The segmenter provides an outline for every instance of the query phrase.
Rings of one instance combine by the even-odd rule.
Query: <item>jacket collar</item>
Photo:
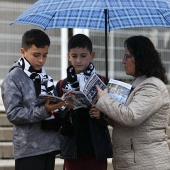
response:
[[[132,84],[133,89],[145,80],[148,78],[144,75],[143,76],[135,78],[134,79],[131,84]]]

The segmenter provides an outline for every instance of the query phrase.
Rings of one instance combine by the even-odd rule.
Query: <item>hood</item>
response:
[[[21,67],[17,62],[13,64],[9,71],[10,72],[14,69],[18,67],[21,68]]]

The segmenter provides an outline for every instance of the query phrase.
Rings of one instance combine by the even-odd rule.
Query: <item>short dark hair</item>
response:
[[[78,47],[81,48],[87,48],[89,51],[91,53],[93,49],[92,44],[92,40],[91,42],[90,38],[83,34],[77,34],[73,36],[69,39],[68,46],[68,51],[70,51],[70,49]]]
[[[38,48],[42,48],[46,46],[46,45],[49,46],[50,46],[50,40],[47,34],[44,32],[38,29],[32,29],[30,30],[25,32],[23,36],[22,37],[22,48],[26,49],[24,50],[29,50],[27,49],[31,48],[32,45],[34,45]]]
[[[148,77],[152,77],[152,76],[156,77],[160,79],[165,83],[167,83],[168,82],[164,65],[161,60],[161,56],[159,52],[155,49],[154,45],[149,38],[141,35],[137,36],[133,36],[128,38],[124,43],[124,47],[126,47],[129,51],[132,56],[133,54],[133,56],[135,60],[135,76],[140,76],[144,75]]]

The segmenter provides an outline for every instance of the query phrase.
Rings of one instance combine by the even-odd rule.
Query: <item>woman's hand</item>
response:
[[[92,105],[92,106],[89,112],[91,118],[94,118],[99,119],[101,115],[100,111],[97,109],[95,105]]]
[[[100,97],[106,93],[108,93],[108,91],[106,87],[104,90],[100,89],[101,88],[97,85],[95,86],[98,92],[98,97]]]
[[[62,101],[56,104],[50,104],[50,99],[48,99],[45,104],[46,105],[44,105],[47,111],[49,112],[53,111],[62,107],[65,103],[66,102]]]

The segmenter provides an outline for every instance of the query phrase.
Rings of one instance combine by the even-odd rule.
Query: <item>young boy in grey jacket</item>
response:
[[[61,102],[57,104],[50,104],[50,101],[48,100],[42,105],[38,106],[36,105],[38,94],[48,94],[55,95],[53,81],[51,77],[47,75],[43,67],[46,61],[49,47],[50,45],[50,40],[47,34],[40,30],[36,29],[32,29],[26,32],[25,32],[22,38],[22,46],[20,50],[22,56],[19,59],[11,68],[8,74],[3,81],[1,89],[2,93],[2,97],[8,120],[13,124],[13,142],[14,150],[15,166],[15,170],[54,170],[55,160],[55,153],[59,150],[59,146],[58,133],[52,130],[45,130],[41,128],[41,124],[44,119],[51,117],[51,111],[61,107],[64,104]]]

